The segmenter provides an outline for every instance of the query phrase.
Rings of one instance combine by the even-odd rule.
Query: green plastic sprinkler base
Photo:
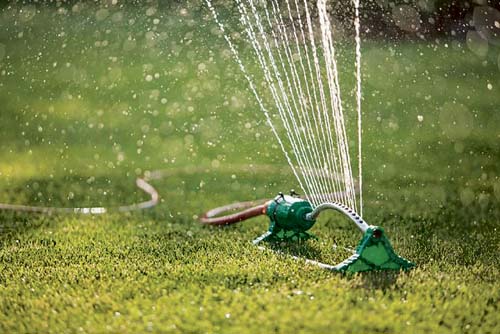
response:
[[[262,241],[273,242],[302,242],[307,240],[312,239],[318,240],[318,237],[310,233],[306,232],[301,232],[290,230],[280,229],[282,230],[276,231],[276,230],[266,236]]]
[[[346,272],[361,272],[379,270],[408,270],[414,267],[415,264],[396,254],[393,249],[391,244],[387,238],[383,229],[377,226],[370,226],[366,231],[362,239],[356,249],[356,253],[341,263],[335,266],[335,270]]]
[[[292,195],[288,196],[280,193],[274,200],[270,201],[265,212],[270,219],[270,226],[267,232],[253,241],[256,245],[263,241],[272,242],[290,242],[304,241],[312,238],[318,239],[307,231],[314,225],[318,216],[322,211],[331,209],[341,212],[354,222],[363,233],[363,237],[358,245],[354,254],[342,262],[336,265],[325,264],[314,260],[305,259],[306,263],[314,264],[325,269],[342,272],[359,272],[383,270],[408,270],[414,267],[413,263],[397,255],[381,227],[368,225],[355,211],[340,203],[324,203],[313,209],[309,202]],[[293,255],[292,258],[302,259]]]
[[[297,197],[279,194],[274,200],[270,202],[266,209],[266,213],[270,220],[269,234],[262,240],[274,242],[304,241],[312,238],[317,240],[317,237],[307,231],[314,225],[315,220],[307,220],[305,216],[313,211],[311,204],[309,202]]]

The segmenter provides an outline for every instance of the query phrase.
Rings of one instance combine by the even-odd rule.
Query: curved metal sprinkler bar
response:
[[[342,213],[355,223],[358,228],[364,233],[365,233],[369,226],[355,211],[348,207],[342,204],[333,202],[325,203],[318,206],[310,213],[305,216],[306,220],[314,221],[318,217],[321,212],[331,209]]]

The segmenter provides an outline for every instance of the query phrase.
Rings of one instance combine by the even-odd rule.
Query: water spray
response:
[[[336,265],[325,264],[311,259],[303,259],[306,263],[312,264],[328,270],[342,272],[362,272],[378,270],[408,270],[415,266],[413,263],[396,254],[390,242],[386,236],[384,229],[378,226],[369,225],[352,209],[340,203],[330,202],[324,203],[314,208],[309,201],[301,198],[293,191],[289,195],[279,194],[273,199],[261,204],[254,202],[245,202],[235,203],[211,210],[204,214],[200,220],[201,224],[216,225],[227,225],[237,223],[261,215],[266,215],[270,220],[269,230],[254,240],[253,244],[262,249],[266,248],[259,245],[263,242],[275,243],[300,243],[312,238],[317,240],[317,237],[309,232],[322,212],[332,210],[339,212],[350,219],[359,229],[364,234],[352,256]],[[229,214],[225,216],[220,215],[233,210],[241,210],[240,212]],[[296,256],[291,256],[296,259],[302,259]]]
[[[262,203],[245,202],[228,205],[211,210],[201,217],[201,222],[210,225],[234,224],[255,216],[267,215],[270,220],[269,230],[252,242],[256,245],[265,242],[300,242],[316,237],[309,232],[319,215],[326,210],[338,211],[348,217],[362,232],[363,236],[352,256],[336,265],[325,264],[312,260],[305,261],[333,271],[352,272],[409,269],[415,265],[396,254],[381,227],[368,225],[356,211],[363,212],[362,189],[361,48],[359,0],[352,0],[354,12],[353,22],[355,47],[355,85],[358,147],[358,181],[356,186],[351,159],[337,60],[336,40],[326,1],[320,0],[316,2],[317,15],[312,15],[308,2],[304,0],[269,1],[261,4],[254,0],[236,0],[242,31],[253,51],[255,62],[261,70],[261,77],[267,84],[260,86],[255,83],[240,55],[237,45],[232,39],[211,0],[205,0],[217,26],[223,35],[234,58],[244,76],[288,163],[307,199],[301,198],[294,193],[288,195],[280,194],[273,199]],[[273,109],[267,109],[263,96],[271,96]],[[231,210],[243,211],[222,216]],[[277,129],[283,129],[281,136]]]
[[[361,62],[359,0],[353,0],[355,12],[354,23],[356,50],[355,64],[357,125],[358,143],[358,187],[354,181],[348,137],[336,57],[337,53],[335,40],[325,0],[317,0],[317,19],[309,10],[307,1],[287,0],[282,4],[276,0],[265,2],[263,6],[254,0],[236,0],[242,30],[252,48],[264,85],[257,85],[242,59],[237,46],[232,40],[211,1],[205,0],[217,26],[222,33],[232,55],[246,79],[259,107],[299,185],[306,195],[307,201],[293,192],[289,195],[280,194],[273,199],[259,203],[244,202],[228,205],[208,211],[201,219],[202,223],[210,225],[224,225],[237,223],[259,215],[267,215],[270,220],[269,230],[252,242],[259,247],[262,242],[302,242],[317,237],[309,232],[320,214],[326,210],[338,211],[348,217],[362,232],[363,236],[352,256],[337,265],[324,264],[313,260],[305,260],[327,269],[344,272],[357,272],[375,270],[407,270],[415,265],[396,254],[381,227],[368,225],[356,211],[362,213],[363,205],[362,195],[361,106]],[[100,214],[108,212],[107,208],[53,208],[20,206],[0,204],[0,209],[19,211]],[[137,179],[137,186],[151,197],[150,201],[114,208],[118,211],[132,211],[152,207],[158,204],[158,193],[148,182],[149,178]],[[272,97],[273,109],[268,109],[264,96]],[[241,211],[223,216],[234,209]]]

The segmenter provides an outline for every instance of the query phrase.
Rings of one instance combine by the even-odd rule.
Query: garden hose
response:
[[[160,201],[159,193],[151,183],[151,181],[158,180],[177,175],[181,173],[201,173],[209,171],[204,167],[186,167],[182,168],[172,168],[167,170],[161,169],[145,172],[143,176],[137,178],[135,181],[137,188],[149,196],[149,199],[141,202],[123,205],[115,207],[92,206],[86,207],[60,207],[38,206],[4,203],[0,203],[0,211],[7,211],[23,213],[54,214],[70,214],[99,215],[114,212],[129,212],[150,209],[158,205]],[[248,172],[274,172],[278,169],[271,165],[233,165],[230,171],[237,170]],[[225,169],[219,168],[220,172]]]
[[[356,272],[376,270],[404,270],[412,268],[414,264],[396,254],[393,249],[382,228],[368,225],[354,210],[340,203],[325,203],[313,208],[309,201],[300,198],[293,190],[290,195],[279,194],[272,200],[249,201],[230,204],[210,210],[201,216],[200,223],[207,225],[225,225],[234,224],[261,215],[267,215],[270,220],[270,226],[267,232],[252,241],[261,249],[268,249],[259,245],[262,241],[273,242],[292,242],[301,241],[316,237],[307,231],[315,224],[319,215],[326,210],[334,210],[342,213],[355,223],[358,228],[363,232],[363,237],[353,255],[338,265],[331,265],[308,259],[292,256],[292,258],[301,260],[328,270],[346,272]],[[142,177],[136,178],[136,186],[151,197],[148,200],[132,204],[109,208],[103,207],[54,207],[34,206],[0,203],[0,210],[19,212],[50,214],[84,214],[97,215],[112,212],[127,212],[148,209],[156,206],[159,202],[159,195],[157,190],[151,185],[150,181],[157,180],[175,174],[179,171],[171,169],[148,172]],[[191,172],[201,171],[201,168],[190,168]],[[317,198],[328,197],[320,194]],[[235,209],[240,211],[234,213]],[[283,252],[273,250],[278,253]]]
[[[240,202],[227,205],[210,210],[203,214],[199,221],[203,224],[212,225],[228,225],[240,222],[256,216],[262,215],[266,213],[268,203],[257,205],[255,201],[250,201],[246,202]],[[220,216],[221,214],[236,210],[243,210],[237,213],[229,214],[224,216]]]
[[[156,171],[147,172],[141,177],[136,178],[135,182],[137,188],[149,196],[149,199],[141,202],[112,207],[93,206],[87,207],[59,207],[37,206],[22,205],[5,203],[0,203],[0,210],[7,211],[30,213],[51,214],[72,214],[95,215],[99,215],[114,212],[127,212],[138,211],[152,208],[158,205],[160,198],[159,194],[155,187],[151,183],[151,181],[161,179],[170,175],[175,174],[178,170],[173,171],[159,170],[154,170]]]
[[[100,207],[56,207],[34,206],[0,203],[0,210],[5,210],[19,212],[38,213],[51,214],[55,213],[70,214],[72,213],[77,214],[86,214],[97,215],[107,213],[111,211],[123,212],[127,212],[141,210],[151,208],[157,205],[159,201],[159,195],[157,191],[149,182],[149,178],[147,176],[136,179],[136,187],[150,196],[149,200],[128,205],[124,205],[112,208]]]

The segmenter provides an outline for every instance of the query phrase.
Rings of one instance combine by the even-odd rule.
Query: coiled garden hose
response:
[[[51,214],[55,213],[68,214],[86,214],[97,215],[115,211],[118,212],[127,212],[141,210],[151,208],[157,205],[159,201],[159,195],[157,191],[149,182],[149,179],[146,175],[145,177],[136,179],[136,187],[150,196],[149,200],[128,205],[124,205],[112,208],[100,207],[56,207],[34,206],[0,203],[0,210],[4,210],[18,212],[36,213]]]

